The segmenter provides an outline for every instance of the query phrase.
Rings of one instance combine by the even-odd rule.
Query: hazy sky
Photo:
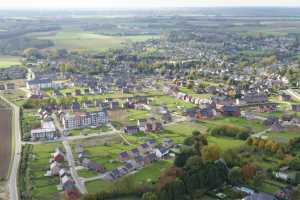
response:
[[[165,7],[165,8],[172,7],[185,7],[196,6],[200,7],[213,6],[279,6],[296,7],[300,7],[300,0],[0,0],[0,9],[3,8],[50,8],[48,9],[55,8],[129,8],[151,8],[156,7],[160,8]]]

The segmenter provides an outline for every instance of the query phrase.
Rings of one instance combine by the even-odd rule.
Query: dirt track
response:
[[[2,178],[6,178],[8,173],[11,155],[11,148],[12,140],[11,142],[12,137],[11,132],[12,132],[11,125],[11,112],[10,110],[6,110],[0,107],[0,179]]]

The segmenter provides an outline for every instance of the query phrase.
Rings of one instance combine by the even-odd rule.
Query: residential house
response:
[[[154,148],[156,145],[156,141],[153,139],[151,139],[146,142],[149,147]]]
[[[300,104],[293,104],[292,107],[292,111],[296,112],[300,112]]]
[[[271,130],[274,132],[280,132],[284,130],[284,127],[279,123],[274,123],[273,125],[272,123]]]
[[[140,155],[140,151],[136,148],[132,149],[129,151],[130,156],[132,157],[136,157]]]
[[[141,144],[137,147],[140,152],[142,153],[146,153],[150,151],[151,150],[150,146],[146,143],[142,143],[144,144]]]
[[[266,120],[263,121],[263,124],[266,126],[270,126],[275,123],[279,123],[279,118],[277,117],[272,116],[268,116]]]
[[[290,101],[291,100],[291,96],[286,94],[282,94],[279,96],[279,100],[282,101]]]
[[[117,160],[121,162],[123,162],[129,159],[129,155],[128,152],[124,151],[125,152],[122,152],[118,155]]]
[[[150,132],[158,132],[162,130],[163,130],[162,124],[154,118],[149,118],[151,119],[148,119],[145,125],[145,131]]]
[[[164,123],[168,123],[172,121],[172,115],[168,112],[164,113],[161,115],[161,121]]]
[[[137,124],[140,130],[144,131],[145,129],[146,124],[147,120],[145,119],[138,119]]]
[[[195,117],[199,119],[210,119],[216,116],[216,111],[214,109],[210,108],[205,108],[201,109],[196,113]]]
[[[172,148],[174,145],[174,143],[172,139],[166,138],[162,140],[162,142],[161,146],[162,146],[168,149]]]
[[[57,162],[61,162],[64,161],[64,157],[65,157],[63,152],[58,147],[55,152],[53,154],[53,160]]]
[[[145,163],[145,164],[149,164],[154,162],[158,160],[158,156],[157,158],[156,153],[151,153],[149,154],[144,157]]]
[[[257,108],[257,112],[263,113],[266,112],[276,112],[277,110],[277,104],[273,103],[269,103],[271,104],[267,104],[259,105]]]
[[[76,97],[77,96],[81,96],[81,90],[80,89],[76,89],[75,92]]]
[[[71,106],[71,110],[74,112],[78,112],[79,111],[81,107],[79,103],[80,102],[73,102]]]
[[[64,166],[60,163],[55,161],[51,163],[50,167],[51,175],[54,176],[58,176],[59,174],[60,169],[64,168],[62,167]]]
[[[244,96],[244,101],[248,104],[254,104],[267,103],[268,101],[268,97],[265,95],[252,94],[248,94]]]
[[[118,108],[119,106],[119,102],[115,101],[110,101],[109,104],[109,108],[113,110]]]
[[[169,154],[169,149],[166,148],[162,146],[158,147],[160,148],[155,149],[155,151],[156,157],[160,159],[161,158]]]
[[[241,112],[239,107],[231,105],[225,105],[220,109],[222,110],[220,110],[223,115],[226,116],[233,116],[237,117],[241,116]]]
[[[138,133],[140,131],[138,126],[134,125],[129,125],[124,128],[124,132],[128,134],[128,135],[132,135]]]
[[[104,166],[100,164],[90,160],[86,158],[84,160],[83,158],[82,165],[82,166],[88,168],[88,169],[96,172],[101,173],[105,171],[105,167]]]

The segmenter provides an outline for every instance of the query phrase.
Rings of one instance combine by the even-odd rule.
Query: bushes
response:
[[[236,126],[232,125],[220,125],[216,127],[215,127],[210,130],[210,134],[214,136],[219,136],[234,137],[238,139],[245,140],[250,136],[251,132],[251,130],[246,128]]]
[[[28,162],[30,155],[32,151],[32,145],[26,145],[22,147],[22,152],[20,165],[18,173],[18,185],[20,197],[20,199],[32,199],[31,189],[32,187],[30,180],[29,173]]]

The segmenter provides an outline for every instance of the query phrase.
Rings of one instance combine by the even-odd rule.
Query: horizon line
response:
[[[157,6],[149,7],[140,6],[140,7],[101,7],[96,8],[88,7],[84,8],[72,7],[62,7],[58,8],[52,7],[49,8],[45,7],[37,8],[39,7],[26,7],[28,8],[16,7],[18,8],[8,7],[0,8],[1,11],[6,11],[4,10],[11,11],[23,11],[21,10],[28,11],[40,11],[44,10],[51,11],[59,11],[64,10],[75,11],[79,11],[83,10],[87,11],[91,11],[112,10],[141,10],[139,9],[148,10],[162,10],[181,9],[185,9],[216,8],[278,8],[299,9],[300,5],[298,6],[287,6],[277,5],[263,6],[257,5],[259,6],[237,5],[225,6],[221,5],[223,6],[179,6],[161,7]]]

